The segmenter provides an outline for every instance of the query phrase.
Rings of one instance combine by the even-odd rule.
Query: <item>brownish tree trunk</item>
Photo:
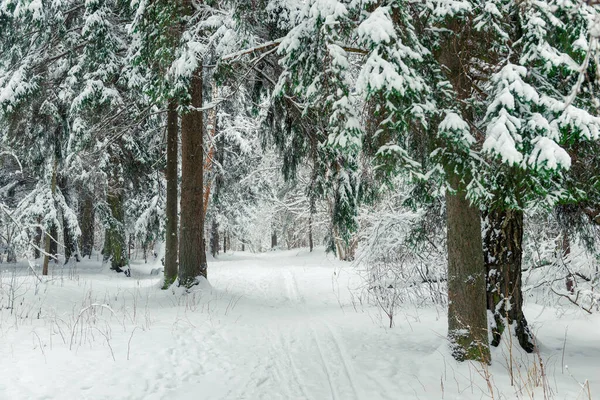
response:
[[[490,359],[487,326],[486,297],[480,212],[478,208],[473,206],[466,197],[464,184],[460,182],[460,178],[452,169],[448,169],[448,180],[455,192],[446,191],[447,221],[448,273],[448,335],[452,345],[453,356],[459,361],[468,360],[476,360],[489,363]]]
[[[202,106],[202,78],[203,70],[201,66],[194,72],[190,85],[191,103],[191,109],[182,116],[182,172],[181,195],[181,215],[179,253],[179,275],[180,285],[190,287],[195,284],[200,276],[207,277],[207,264],[205,251],[203,243],[204,229],[203,196],[203,112],[199,110]]]
[[[487,287],[487,308],[494,316],[495,326],[492,330],[493,337],[492,346],[498,346],[506,326],[515,324],[515,333],[522,348],[528,352],[533,352],[534,346],[523,310],[522,283],[521,279],[523,228],[523,210],[492,210],[487,213],[484,238],[484,255],[488,282]]]
[[[450,140],[446,143],[448,156],[445,167],[447,181],[455,192],[446,191],[447,214],[448,290],[449,303],[448,312],[448,335],[453,347],[453,356],[458,360],[475,360],[488,363],[491,361],[488,339],[486,298],[486,283],[481,230],[481,218],[479,209],[471,204],[466,197],[466,184],[469,180],[469,171],[461,168],[462,149],[454,149],[454,143]],[[478,30],[473,28],[469,22],[456,18],[445,21],[444,39],[435,55],[454,90],[457,110],[470,126],[475,119],[470,101],[474,91],[473,83],[476,78],[471,76],[472,70],[470,63],[488,54],[482,51],[481,41],[485,39]],[[471,134],[481,143],[482,135],[474,129]],[[459,161],[454,161],[453,157],[457,157]]]
[[[178,267],[177,263],[178,251],[178,179],[178,115],[176,102],[173,100],[168,103],[167,124],[167,152],[166,156],[167,160],[166,169],[167,192],[166,197],[166,236],[165,247],[164,270],[164,289],[168,288],[177,278]]]

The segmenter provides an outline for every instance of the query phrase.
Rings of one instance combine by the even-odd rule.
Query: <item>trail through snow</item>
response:
[[[398,399],[471,399],[490,398],[480,365],[454,362],[447,352],[445,311],[434,307],[418,309],[408,304],[396,319],[396,326],[390,330],[377,309],[360,302],[354,291],[362,282],[350,264],[340,262],[320,251],[274,251],[258,255],[246,253],[225,254],[210,262],[209,277],[212,286],[195,288],[190,294],[178,290],[160,291],[158,278],[149,273],[156,264],[134,264],[131,279],[108,271],[97,262],[85,261],[74,270],[56,266],[49,282],[42,285],[29,275],[25,266],[0,265],[3,288],[1,302],[7,305],[12,289],[13,307],[0,313],[0,399],[307,399],[311,400]],[[600,319],[578,315],[557,317],[553,311],[534,306],[527,309],[538,335],[554,398],[586,399],[579,384],[590,378],[591,390],[600,392]],[[509,386],[506,348],[494,349],[494,363],[490,369],[497,398],[529,398],[527,388]],[[531,373],[534,357],[518,354],[519,374]],[[565,327],[571,325],[564,355],[567,372],[562,366]],[[530,390],[542,399],[542,386]]]

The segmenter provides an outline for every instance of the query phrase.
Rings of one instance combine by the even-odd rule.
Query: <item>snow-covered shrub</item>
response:
[[[400,306],[405,303],[421,306],[429,304],[445,305],[447,301],[446,286],[446,261],[445,234],[441,207],[420,208],[414,211],[400,205],[399,199],[393,198],[383,202],[377,210],[370,210],[362,215],[359,249],[355,263],[364,276],[365,284],[362,289],[372,303],[380,307],[393,325],[393,317]]]
[[[524,295],[539,304],[553,306],[558,308],[575,305],[589,313],[600,310],[600,249],[596,244],[600,238],[600,228],[585,220],[584,214],[572,213],[565,214],[564,209],[553,214],[542,211],[533,210],[528,214],[524,240],[523,285]]]

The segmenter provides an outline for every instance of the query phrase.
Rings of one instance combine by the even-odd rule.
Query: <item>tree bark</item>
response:
[[[203,118],[202,111],[198,110],[202,105],[202,78],[203,70],[201,66],[193,73],[190,86],[191,102],[191,109],[182,116],[182,172],[181,195],[181,215],[179,253],[179,276],[180,284],[188,288],[197,283],[200,276],[207,278],[207,264],[204,244],[203,179]]]
[[[486,297],[480,212],[478,208],[473,206],[466,197],[464,184],[460,182],[460,178],[452,169],[448,168],[448,180],[455,192],[446,191],[447,220],[448,274],[448,334],[452,347],[452,354],[458,361],[475,360],[490,363],[487,326]]]
[[[452,347],[453,356],[458,360],[475,360],[487,363],[491,361],[488,339],[486,298],[486,283],[481,228],[481,218],[479,209],[471,204],[466,197],[466,184],[470,171],[461,167],[462,150],[456,148],[450,139],[446,144],[448,154],[445,162],[446,180],[455,192],[446,191],[447,219],[448,285],[448,334]],[[466,21],[454,18],[446,21],[445,26],[447,30],[435,56],[454,90],[456,103],[463,120],[470,124],[475,120],[474,111],[470,104],[474,89],[473,83],[476,78],[470,75],[472,71],[470,63],[482,56],[481,40],[485,38]],[[482,134],[474,130],[472,134],[480,143],[483,139]]]
[[[177,278],[178,267],[177,263],[178,253],[178,155],[178,120],[177,105],[175,101],[171,100],[168,105],[167,122],[167,146],[166,159],[167,157],[166,172],[167,189],[166,198],[166,234],[165,247],[164,270],[164,289],[168,288]]]
[[[515,324],[515,333],[522,348],[531,354],[535,348],[523,309],[522,282],[521,278],[522,262],[523,223],[524,217],[522,210],[491,210],[487,213],[484,240],[484,254],[487,276],[487,308],[494,315],[495,325],[492,330],[492,346],[498,346],[506,326]]]
[[[84,193],[80,210],[80,224],[82,233],[81,238],[81,253],[82,257],[88,256],[90,259],[92,254],[94,243],[95,210],[92,195]]]

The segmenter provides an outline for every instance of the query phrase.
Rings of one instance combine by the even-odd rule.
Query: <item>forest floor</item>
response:
[[[443,307],[404,305],[398,312],[393,329],[378,308],[360,301],[361,280],[351,264],[340,262],[320,250],[310,253],[306,250],[224,254],[209,263],[209,283],[186,293],[178,289],[161,291],[159,277],[150,273],[161,261],[133,263],[131,278],[111,272],[97,260],[86,260],[75,267],[54,265],[49,281],[42,284],[26,264],[0,265],[2,287],[0,299],[0,399],[339,399],[545,399],[600,399],[600,314],[588,316],[575,309],[560,310],[527,303],[526,314],[536,334],[540,355],[526,355],[504,344],[492,351],[494,360],[490,368],[476,363],[456,363],[449,354],[446,337],[446,315]]]

